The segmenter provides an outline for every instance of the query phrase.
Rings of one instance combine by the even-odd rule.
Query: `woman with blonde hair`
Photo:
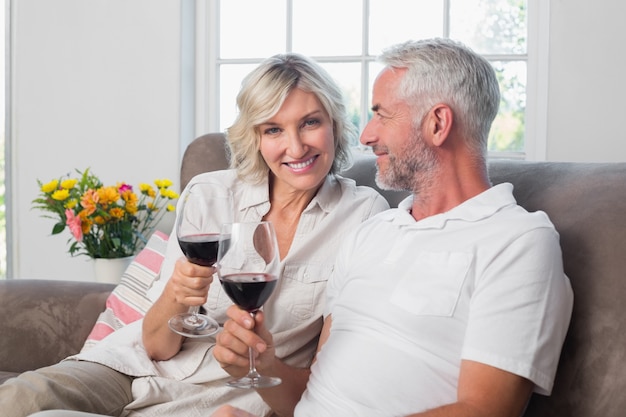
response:
[[[222,404],[231,404],[259,415],[267,415],[273,410],[279,414],[291,414],[305,385],[323,321],[323,303],[327,280],[333,270],[338,246],[342,236],[368,218],[388,208],[386,200],[372,189],[360,186],[338,174],[349,165],[349,144],[356,136],[356,130],[350,121],[340,89],[329,75],[313,59],[291,53],[274,56],[264,61],[244,79],[237,100],[239,114],[227,133],[231,169],[197,175],[188,184],[217,180],[231,189],[234,202],[234,220],[238,222],[272,221],[276,230],[281,261],[281,277],[278,286],[255,321],[249,316],[242,327],[227,316],[247,313],[234,306],[221,288],[213,267],[195,265],[185,259],[174,235],[170,239],[159,279],[148,294],[155,301],[143,320],[118,330],[74,361],[66,361],[34,373],[27,384],[16,384],[0,393],[0,408],[10,396],[9,415],[20,416],[44,409],[70,409],[109,415],[161,415],[174,416],[209,415]],[[171,331],[167,323],[170,317],[201,304],[224,328],[215,338],[187,339]],[[248,342],[259,337],[264,341],[256,346],[258,371],[283,379],[277,387],[255,391],[227,387],[226,382],[234,375],[244,374],[248,366]],[[37,415],[60,416],[59,412],[45,411]],[[72,376],[58,383],[58,373]],[[230,217],[230,213],[215,213],[216,216]]]

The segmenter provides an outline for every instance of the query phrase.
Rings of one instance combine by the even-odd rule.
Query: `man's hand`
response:
[[[253,349],[257,370],[262,374],[273,375],[272,368],[276,360],[272,336],[264,324],[264,314],[260,311],[256,313],[254,317],[248,312],[234,305],[227,310],[228,319],[224,324],[224,330],[217,335],[217,343],[213,351],[214,357],[229,374],[235,377],[239,377],[248,373],[249,367],[249,348]]]

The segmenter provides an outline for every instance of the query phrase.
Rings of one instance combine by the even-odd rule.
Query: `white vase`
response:
[[[107,258],[94,258],[93,262],[95,278],[96,282],[119,284],[119,283],[124,272],[134,258],[134,256],[129,256],[129,257],[109,259]]]

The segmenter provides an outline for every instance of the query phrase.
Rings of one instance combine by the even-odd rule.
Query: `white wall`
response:
[[[124,181],[134,185],[165,177],[177,181],[179,173],[180,67],[180,1],[167,0],[13,0],[12,111],[12,153],[13,265],[13,278],[90,280],[93,272],[87,257],[71,258],[67,253],[67,233],[50,237],[53,221],[29,209],[38,191],[36,179],[46,182],[72,170],[90,168],[107,184]]]
[[[29,209],[37,191],[36,179],[48,180],[76,168],[90,167],[108,183],[122,180],[134,184],[162,177],[178,180],[180,128],[180,66],[181,0],[13,0],[12,132],[11,137],[12,154],[13,278],[33,278],[87,280],[92,278],[92,267],[84,258],[70,258],[66,250],[67,235],[50,237],[52,221],[40,218],[38,213]],[[547,159],[555,161],[626,161],[626,135],[620,124],[626,114],[626,57],[622,43],[626,36],[626,26],[621,22],[626,13],[626,3],[622,0],[550,0],[549,66],[547,116]]]
[[[626,118],[626,50],[624,43],[626,39],[626,26],[623,21],[626,14],[626,2],[622,0],[551,0],[549,63],[550,68],[548,102],[547,159],[558,161],[626,161],[626,133],[621,124]]]

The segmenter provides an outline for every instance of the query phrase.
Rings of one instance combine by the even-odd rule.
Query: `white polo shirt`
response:
[[[326,314],[332,314],[331,336],[318,355],[305,393],[296,410],[296,416],[402,416],[456,401],[458,376],[462,358],[477,361],[520,375],[535,382],[535,392],[550,393],[572,308],[572,292],[568,278],[564,275],[558,234],[544,212],[529,213],[515,203],[511,184],[502,184],[492,188],[448,212],[416,222],[410,214],[411,196],[397,208],[380,214],[361,225],[341,246],[335,270],[328,284]]]

